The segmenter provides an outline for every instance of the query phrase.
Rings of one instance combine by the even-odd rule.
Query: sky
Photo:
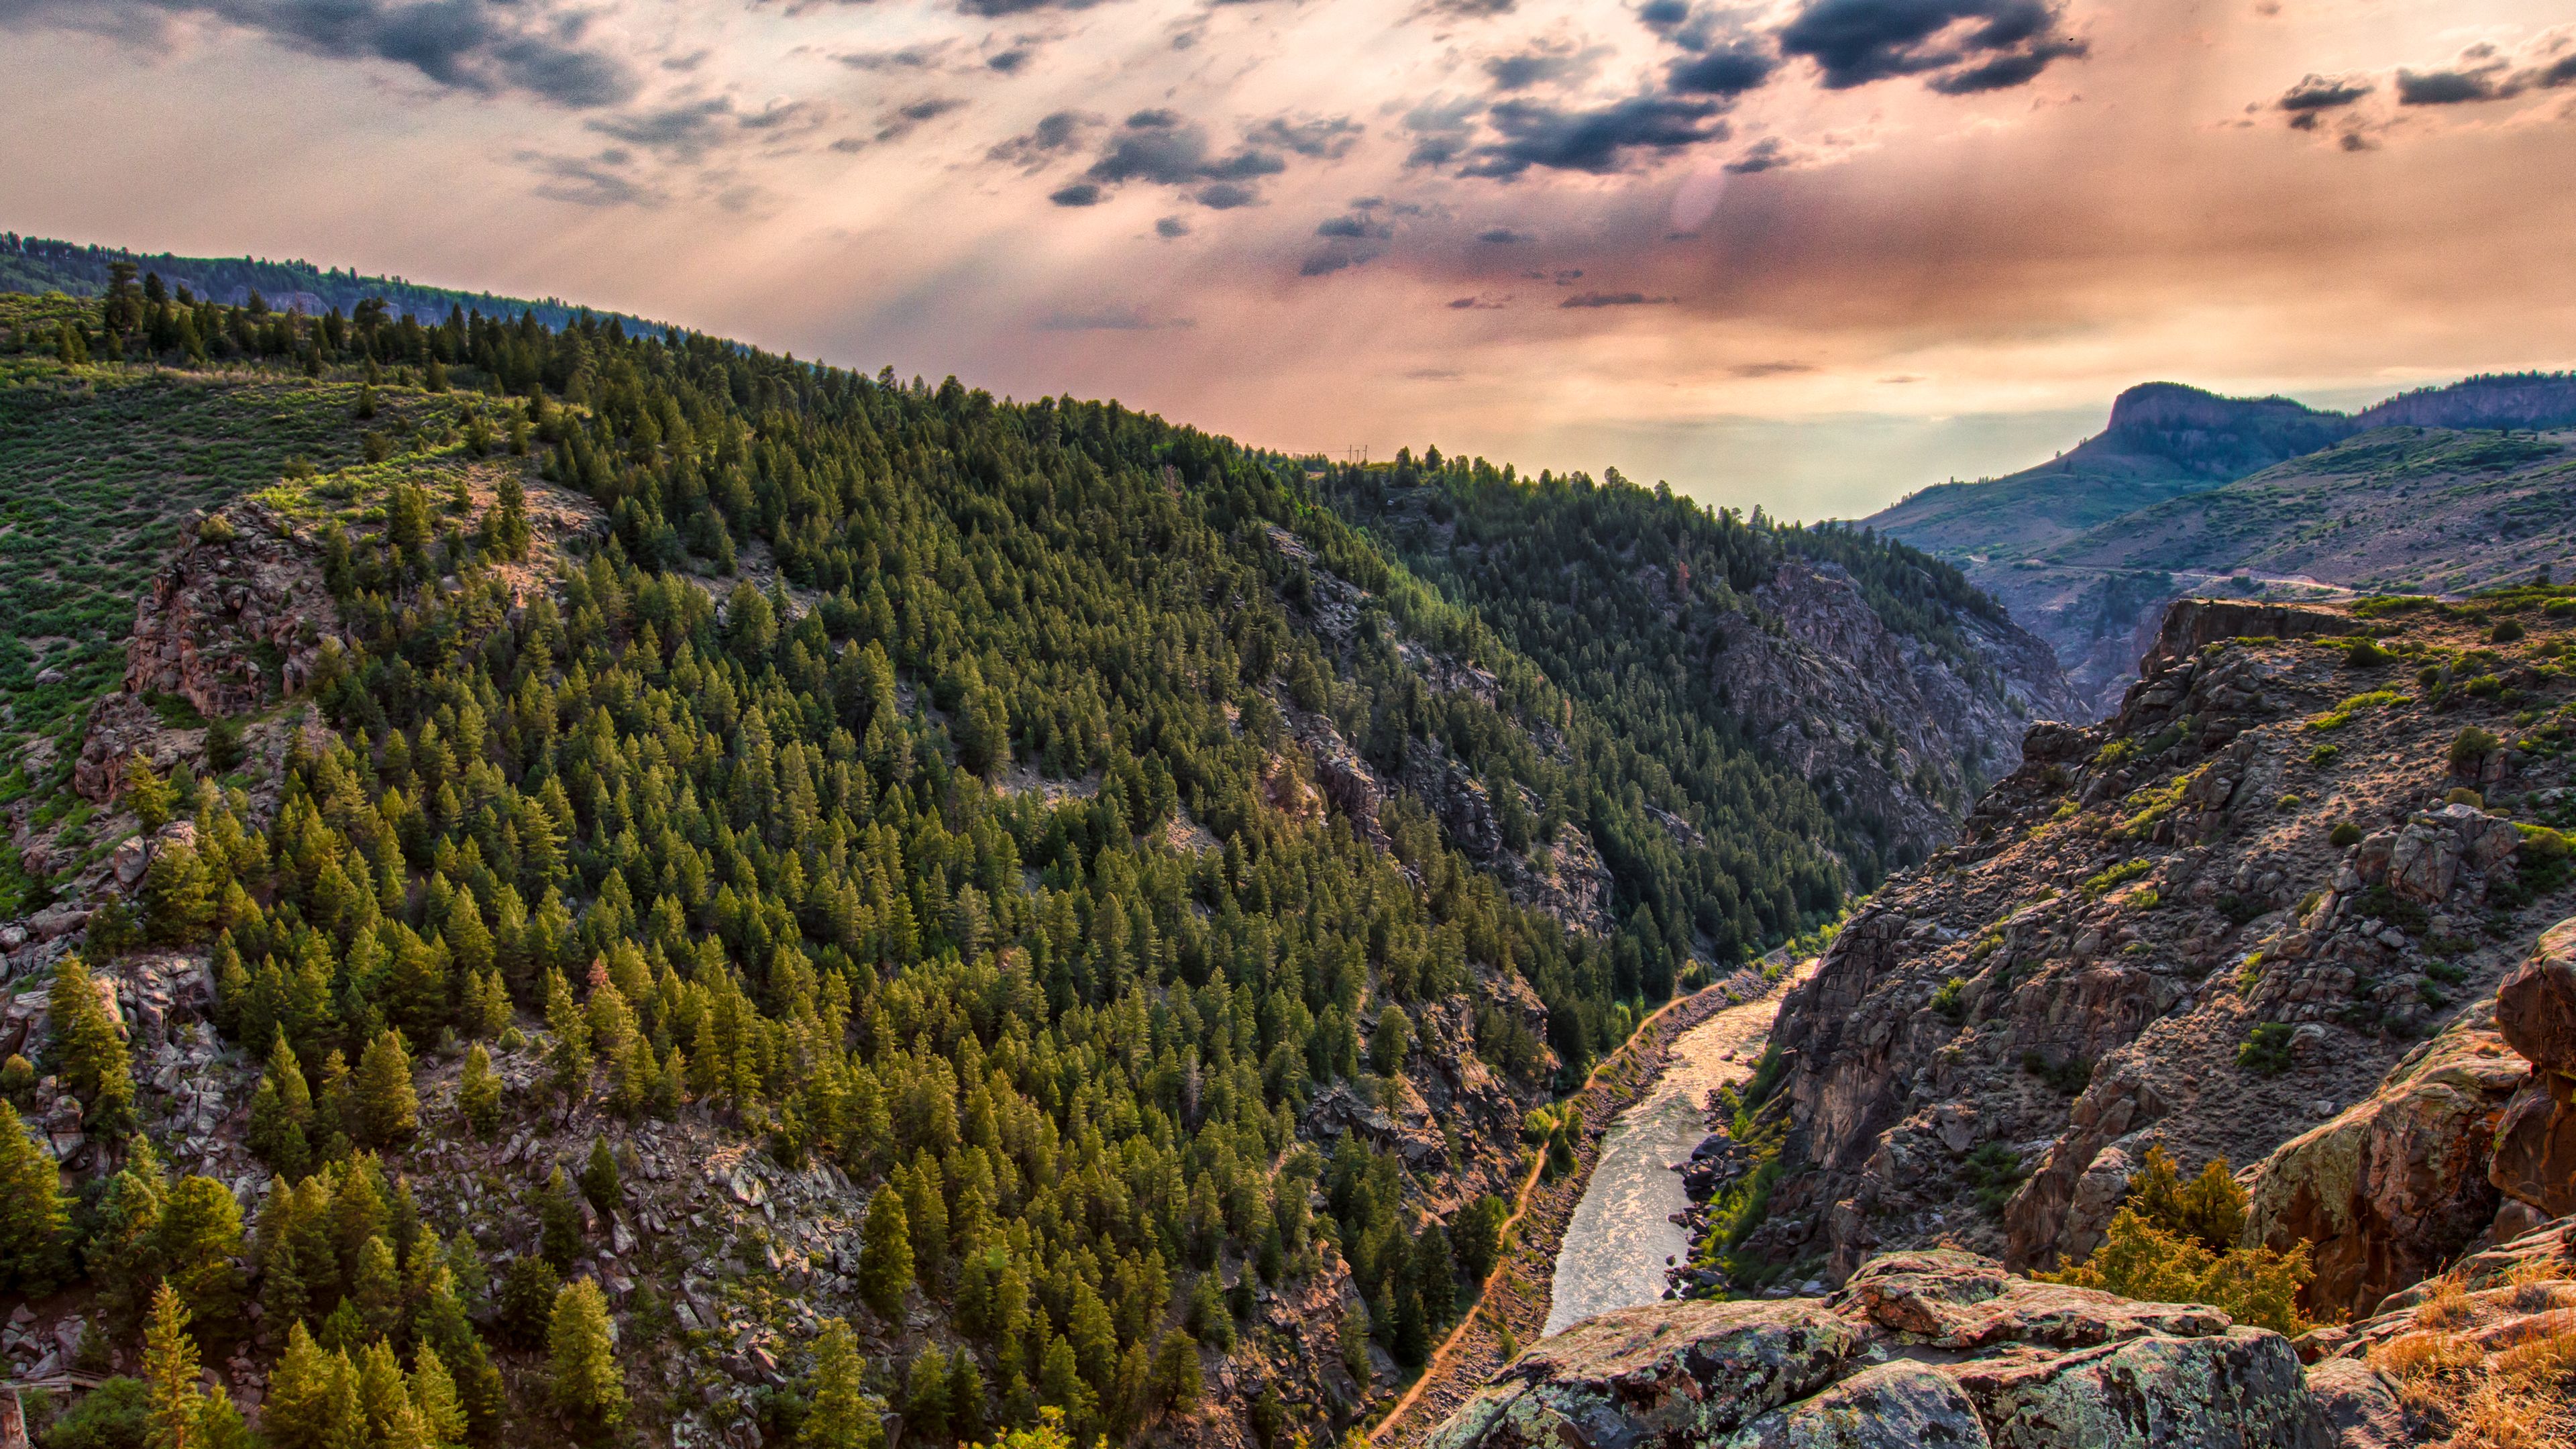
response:
[[[2475,372],[2576,366],[2576,31],[2559,0],[921,0],[0,0],[0,74],[12,115],[0,148],[0,228],[147,250],[286,257],[505,294],[567,297],[863,369],[958,378],[1001,394],[1103,396],[1269,448],[1388,457],[1401,445],[1671,484],[1703,501],[1801,518],[1861,516],[1924,484],[2027,467],[2095,431],[2120,388],[2154,378],[2340,406]]]

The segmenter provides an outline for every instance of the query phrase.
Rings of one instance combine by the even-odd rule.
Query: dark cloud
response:
[[[1482,295],[1455,298],[1445,305],[1452,310],[1501,310],[1508,304],[1508,298],[1492,298]]]
[[[1418,104],[1404,115],[1402,129],[1416,138],[1406,162],[1408,167],[1439,167],[1449,164],[1467,151],[1473,140],[1472,124],[1484,106],[1480,100],[1435,98]]]
[[[1596,291],[1579,293],[1565,298],[1558,304],[1561,309],[1586,309],[1669,304],[1673,298],[1661,296],[1650,296],[1634,291],[1613,293]]]
[[[1041,169],[1059,156],[1080,146],[1090,132],[1106,123],[1100,116],[1066,110],[1044,116],[1030,131],[990,147],[986,155],[990,159],[1030,170]]]
[[[572,110],[621,105],[636,96],[640,83],[625,60],[588,41],[588,15],[541,0],[415,0],[129,0],[107,25],[96,24],[95,7],[47,0],[22,0],[1,7],[13,20],[72,23],[137,41],[157,41],[164,21],[173,16],[202,17],[252,33],[299,52],[339,60],[378,60],[409,68],[438,87],[480,95],[517,93]]]
[[[1099,185],[1087,182],[1076,182],[1062,187],[1051,193],[1048,200],[1059,207],[1086,207],[1098,204],[1105,194]]]
[[[1776,35],[1781,53],[1813,59],[1827,89],[1845,89],[1895,77],[1926,75],[1932,88],[1956,95],[2026,83],[2054,60],[2085,54],[2083,44],[2059,32],[2060,10],[2047,0],[1810,0]]]
[[[1231,151],[1218,153],[1204,127],[1165,107],[1131,113],[1082,175],[1094,191],[1085,205],[1097,201],[1105,190],[1136,182],[1185,189],[1200,206],[1222,210],[1259,204],[1258,181],[1287,169],[1282,151],[1261,143],[1266,140],[1297,155],[1338,156],[1357,135],[1357,124],[1344,120],[1268,122],[1248,133],[1244,144]]]
[[[1739,42],[1675,60],[1667,71],[1667,85],[1676,92],[1733,97],[1755,89],[1766,83],[1781,62],[1752,42]]]
[[[1496,227],[1478,233],[1476,239],[1480,242],[1490,244],[1511,244],[1522,243],[1532,240],[1530,235],[1505,227]]]
[[[1535,101],[1513,100],[1493,105],[1486,117],[1498,139],[1475,147],[1465,158],[1461,174],[1501,179],[1515,178],[1533,167],[1604,174],[1625,170],[1637,153],[1666,154],[1729,135],[1719,102],[1646,93],[1593,109],[1565,109]]]
[[[1002,74],[1013,74],[1023,68],[1035,55],[1035,50],[1027,47],[1015,46],[988,57],[985,62],[986,67]]]
[[[1254,188],[1230,181],[1212,183],[1195,192],[1194,198],[1200,205],[1215,210],[1229,210],[1255,205],[1260,201],[1259,193]]]
[[[1788,168],[1796,160],[1785,144],[1777,137],[1766,137],[1757,141],[1723,166],[1725,172],[1744,175]]]
[[[1497,91],[1516,91],[1544,85],[1557,86],[1581,80],[1592,73],[1605,49],[1601,47],[1578,47],[1571,42],[1542,42],[1523,52],[1488,57],[1481,63]]]
[[[1311,256],[1302,263],[1299,274],[1303,277],[1316,277],[1334,274],[1360,264],[1362,259],[1345,252],[1327,252]]]
[[[929,97],[900,106],[890,111],[881,119],[876,139],[881,142],[899,140],[927,122],[967,106],[964,100],[951,97]]]
[[[1432,368],[1418,368],[1406,372],[1401,375],[1405,380],[1438,382],[1452,382],[1464,380],[1464,373],[1455,369]]]
[[[1157,235],[1166,239],[1172,239],[1189,235],[1191,230],[1188,222],[1182,217],[1175,215],[1159,218],[1154,226]]]
[[[1317,227],[1316,236],[1338,239],[1387,239],[1393,236],[1393,226],[1367,215],[1355,213],[1328,219]]]
[[[1472,19],[1490,18],[1514,12],[1518,0],[1423,0],[1417,11],[1417,15],[1441,18]]]
[[[2314,131],[2327,113],[2354,105],[2369,95],[2376,87],[2367,79],[2332,77],[2310,74],[2291,87],[2274,103],[2277,109],[2288,114],[2292,128]]]
[[[2514,93],[2509,81],[2499,83],[2502,78],[2492,73],[2452,70],[2420,72],[2402,69],[2396,72],[2397,103],[2409,106],[2448,105],[2501,99]]]
[[[951,47],[952,42],[944,41],[911,45],[895,49],[846,53],[834,57],[842,64],[853,69],[872,72],[930,69],[940,63],[943,56]]]
[[[1049,10],[1081,10],[1090,8],[1104,0],[958,0],[958,9],[962,14],[984,18],[995,18],[1034,13]]]
[[[1274,146],[1307,158],[1334,159],[1346,154],[1365,134],[1363,127],[1352,118],[1340,117],[1290,119],[1285,117],[1274,118],[1255,127],[1246,133],[1247,143]]]
[[[720,97],[679,103],[585,122],[586,128],[630,146],[643,148],[672,163],[697,164],[713,151],[741,144],[758,144],[772,149],[830,119],[830,109],[814,102],[777,102],[759,112],[737,112],[730,98]]]
[[[1815,370],[1812,364],[1791,360],[1774,360],[1740,364],[1729,368],[1730,375],[1740,379],[1754,379],[1811,372]]]
[[[534,194],[547,199],[596,208],[627,206],[650,208],[664,205],[668,195],[622,170],[632,158],[623,151],[612,149],[589,159],[523,150],[513,158],[539,176]]]

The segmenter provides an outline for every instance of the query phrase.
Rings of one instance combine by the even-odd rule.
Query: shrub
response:
[[[2051,1063],[2043,1053],[2033,1050],[2025,1053],[2021,1062],[2024,1071],[2041,1079],[2062,1095],[2072,1096],[2079,1095],[2089,1083],[2094,1065],[2080,1056],[2067,1058],[2064,1062]]]
[[[2085,1262],[2062,1272],[2034,1275],[2045,1280],[2098,1289],[2140,1301],[2208,1304],[2226,1312],[2240,1324],[2296,1336],[2316,1326],[2298,1311],[2295,1295],[2314,1275],[2306,1242],[2284,1253],[2265,1247],[2232,1247],[2220,1253],[2187,1236],[2159,1229],[2138,1211],[2124,1206],[2112,1219],[2105,1241]]]
[[[2496,735],[2478,726],[2467,726],[2460,730],[2450,746],[2448,758],[2451,769],[2458,774],[2472,774],[2488,756],[2500,748],[2502,743]]]
[[[1930,1003],[1933,1009],[1954,1022],[1963,1021],[1967,1009],[1964,999],[1965,979],[1952,975],[1935,992]]]
[[[2515,642],[2525,638],[2525,629],[2518,621],[2508,618],[2498,622],[2489,633],[2488,637],[2491,642],[2502,644]]]
[[[2185,1182],[2173,1158],[2159,1145],[2149,1146],[2142,1166],[2128,1186],[2126,1204],[2159,1230],[2186,1238],[2218,1253],[2234,1246],[2243,1232],[2248,1191],[2235,1182],[2224,1159],[2211,1158],[2198,1175]]]
[[[1989,1213],[2000,1215],[2026,1175],[2019,1154],[2005,1143],[1990,1141],[1980,1146],[1967,1158],[1964,1169],[1981,1207]]]
[[[2292,1027],[2279,1023],[2265,1023],[2255,1027],[2238,1055],[2238,1065],[2264,1076],[2277,1076],[2291,1066]]]
[[[2350,847],[2359,843],[2363,837],[2363,832],[2357,823],[2348,820],[2340,822],[2333,826],[2329,833],[2329,844],[2338,848]]]
[[[2349,666],[2362,668],[2379,666],[2388,663],[2392,656],[2372,639],[2365,637],[2354,639],[2345,651],[2345,661]]]
[[[2339,758],[2341,751],[2340,745],[2330,743],[2317,746],[2307,755],[2310,765],[2322,768],[2331,765]]]

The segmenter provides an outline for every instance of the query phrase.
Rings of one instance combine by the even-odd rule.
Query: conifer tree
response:
[[[369,1044],[362,1056],[355,1089],[359,1118],[365,1140],[376,1145],[392,1144],[408,1137],[417,1126],[418,1102],[412,1078],[411,1060],[398,1034],[388,1028]]]
[[[539,1201],[540,1248],[544,1259],[559,1271],[568,1271],[581,1252],[583,1221],[579,1202],[559,1162],[552,1169]]]
[[[68,1274],[67,1205],[60,1191],[58,1167],[48,1147],[41,1146],[28,1134],[14,1106],[0,1099],[0,1293],[16,1293],[32,1299],[50,1293]]]
[[[370,1237],[361,1248],[351,1274],[346,1302],[352,1305],[366,1338],[383,1339],[397,1335],[403,1327],[404,1291],[391,1246],[382,1235]]]
[[[605,1301],[595,1280],[581,1277],[564,1286],[556,1300],[548,1337],[553,1376],[552,1396],[555,1405],[579,1425],[595,1432],[613,1431],[623,1420],[626,1405],[621,1372],[615,1357]]]
[[[150,1449],[194,1449],[196,1425],[204,1409],[204,1398],[198,1381],[199,1359],[198,1347],[187,1331],[190,1316],[178,1292],[165,1281],[155,1291],[144,1332],[142,1374],[150,1393]]]
[[[501,1083],[491,1066],[489,1052],[479,1042],[468,1050],[457,1092],[458,1109],[477,1136],[489,1139],[498,1123],[501,1097]]]
[[[581,1190],[594,1208],[605,1218],[613,1215],[622,1204],[622,1191],[614,1154],[604,1137],[595,1139],[580,1178]]]
[[[450,1449],[464,1442],[469,1422],[458,1390],[436,1349],[426,1342],[417,1347],[408,1386],[411,1403],[419,1414],[426,1441],[434,1449]]]
[[[899,1322],[905,1292],[914,1275],[914,1258],[902,1198],[891,1183],[881,1185],[869,1200],[863,1227],[858,1276],[860,1296],[881,1316],[891,1322]]]
[[[221,1325],[231,1323],[240,1306],[240,1280],[232,1262],[243,1250],[242,1219],[237,1199],[225,1184],[203,1175],[183,1176],[168,1194],[155,1235],[155,1256],[169,1286],[179,1294],[190,1315],[200,1322]]]
[[[280,1176],[299,1181],[310,1166],[310,1149],[306,1131],[312,1116],[312,1101],[303,1072],[281,1028],[275,1035],[263,1077],[254,1094],[246,1142],[252,1152]]]
[[[345,1354],[325,1352],[300,1321],[290,1326],[286,1347],[272,1370],[262,1413],[262,1433],[272,1449],[349,1449],[366,1444],[367,1427],[360,1401],[356,1370]]]
[[[177,801],[173,789],[153,768],[150,761],[138,748],[125,760],[122,772],[126,789],[125,802],[147,831],[157,831],[170,820]]]
[[[158,1245],[169,1192],[168,1180],[148,1138],[138,1137],[131,1145],[125,1163],[109,1181],[99,1198],[94,1227],[84,1251],[100,1289],[101,1304],[115,1324],[128,1331],[138,1324],[164,1274]]]
[[[200,940],[212,927],[216,914],[216,901],[209,876],[195,847],[174,839],[157,847],[142,882],[146,937],[156,944],[181,945]]]
[[[113,1137],[132,1127],[134,1090],[126,1048],[118,1024],[101,1001],[97,983],[78,954],[67,955],[57,967],[48,1002],[59,1074],[64,1082],[83,1099],[88,1110],[83,1121],[90,1129]]]
[[[810,1407],[797,1439],[802,1449],[878,1449],[884,1442],[882,1425],[874,1408],[862,1393],[862,1366],[854,1335],[845,1321],[837,1318],[826,1321],[815,1345],[815,1387]]]

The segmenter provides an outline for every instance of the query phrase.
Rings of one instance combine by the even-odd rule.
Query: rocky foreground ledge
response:
[[[2205,1306],[2139,1303],[2094,1290],[2033,1281],[1965,1251],[1931,1250],[1876,1257],[1827,1298],[1659,1304],[1605,1314],[1520,1353],[1438,1430],[1432,1449],[2025,1449],[2117,1449],[2121,1446],[2277,1446],[2282,1449],[2369,1449],[2424,1440],[2426,1430],[2408,1374],[2419,1356],[2386,1347],[2463,1321],[2455,1296],[2427,1329],[2427,1306],[2409,1299],[2363,1325],[2293,1341]],[[2508,1344],[2547,1330],[2576,1302],[2570,1218],[2543,1227],[2479,1263],[2471,1301],[2492,1306],[2477,1336]]]

